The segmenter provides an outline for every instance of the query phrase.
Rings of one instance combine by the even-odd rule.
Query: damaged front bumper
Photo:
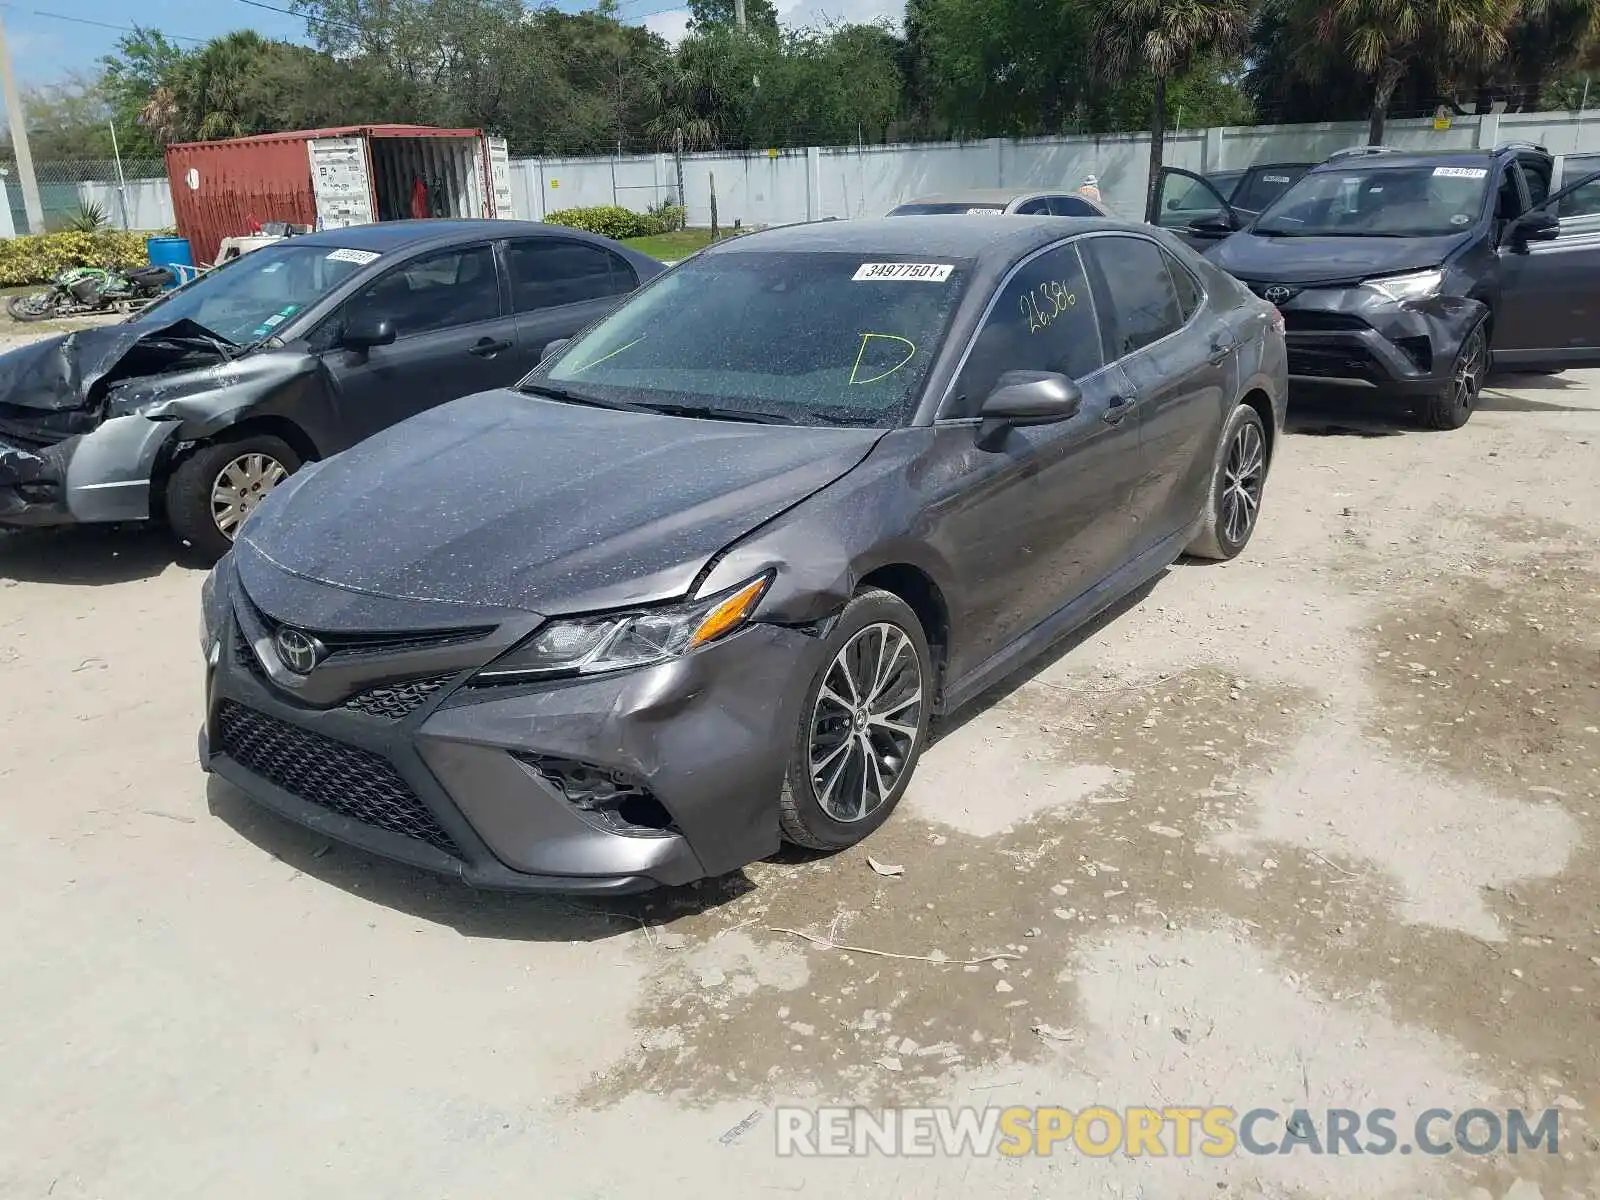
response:
[[[1396,302],[1367,287],[1306,287],[1283,299],[1265,295],[1273,286],[1252,284],[1251,288],[1277,304],[1285,320],[1289,375],[1296,382],[1374,389],[1400,396],[1433,394],[1449,384],[1455,359],[1466,337],[1488,311],[1481,302],[1463,297],[1439,296],[1417,301]]]
[[[152,479],[162,454],[180,423],[134,414],[107,419],[91,431],[48,444],[0,431],[0,525],[31,526],[147,520],[152,515],[151,496]]]

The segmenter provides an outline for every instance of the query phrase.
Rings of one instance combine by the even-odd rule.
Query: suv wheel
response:
[[[1460,428],[1467,422],[1478,403],[1479,393],[1490,364],[1487,321],[1480,321],[1464,340],[1452,368],[1450,380],[1444,388],[1424,401],[1419,414],[1422,426],[1436,430],[1452,430]]]
[[[165,498],[168,520],[175,535],[209,560],[219,559],[231,548],[237,529],[263,498],[302,465],[299,457],[289,445],[276,436],[252,435],[200,447],[178,464],[168,480]]]

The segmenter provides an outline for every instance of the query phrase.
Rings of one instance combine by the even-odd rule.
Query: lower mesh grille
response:
[[[329,739],[227,700],[221,705],[217,717],[220,749],[244,768],[301,799],[357,821],[426,843],[459,858],[462,852],[388,761],[373,753]]]
[[[414,711],[450,682],[454,675],[448,674],[371,688],[353,696],[344,702],[345,709],[388,720],[399,720]]]

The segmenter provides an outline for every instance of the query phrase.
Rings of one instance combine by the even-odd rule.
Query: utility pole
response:
[[[736,26],[739,31],[743,32],[747,31],[746,0],[735,0],[735,16]]]
[[[26,115],[16,83],[3,23],[0,21],[0,76],[20,182],[23,191],[24,205],[30,232],[44,233],[42,206],[28,140]]]

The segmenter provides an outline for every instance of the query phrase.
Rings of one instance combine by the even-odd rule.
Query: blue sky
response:
[[[247,5],[238,0],[61,0],[0,0],[0,5],[17,73],[24,85],[55,82],[71,71],[91,71],[101,56],[111,52],[122,32],[101,25],[153,27],[172,37],[205,40],[238,28],[254,28],[264,35],[289,40],[304,40],[304,23],[298,18]],[[807,25],[821,18],[866,20],[902,7],[901,0],[778,0],[777,8],[786,25]],[[688,8],[670,9],[671,0],[620,0],[623,20],[635,19],[674,42],[682,35]],[[590,0],[557,0],[557,7],[570,11],[589,6]],[[277,7],[289,7],[288,0],[262,0]]]

